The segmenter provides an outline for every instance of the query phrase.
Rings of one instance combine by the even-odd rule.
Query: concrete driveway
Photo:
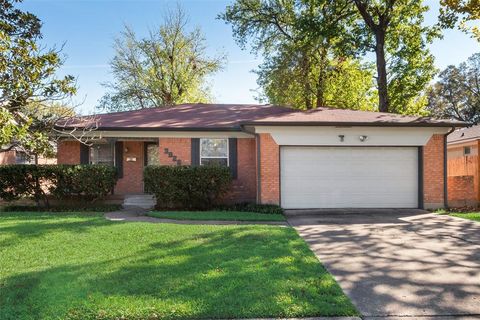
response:
[[[420,319],[430,318],[441,319],[459,318],[466,319],[480,319],[480,223],[456,218],[427,213],[419,210],[392,210],[388,212],[365,212],[357,214],[344,213],[312,215],[297,215],[293,212],[287,212],[289,223],[296,228],[328,270],[333,274],[344,291],[352,300],[365,319],[378,319],[382,317]]]

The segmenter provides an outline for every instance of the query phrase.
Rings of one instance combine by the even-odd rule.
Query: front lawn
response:
[[[288,317],[296,317],[357,314],[352,304],[293,228],[272,226],[226,226],[135,223],[107,221],[100,215],[50,213],[0,213],[0,319],[161,319]]]
[[[284,221],[286,220],[284,216],[280,214],[264,214],[251,212],[229,211],[167,211],[163,212],[151,212],[146,215],[153,217],[182,220],[213,220],[236,221]]]
[[[451,216],[458,217],[471,220],[474,221],[480,222],[480,212],[452,212],[442,211],[437,213],[449,215]]]

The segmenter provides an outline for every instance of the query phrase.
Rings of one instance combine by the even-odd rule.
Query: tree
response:
[[[127,26],[115,43],[116,54],[110,64],[115,82],[105,84],[111,91],[101,99],[99,108],[109,111],[131,110],[145,108],[171,106],[175,104],[190,102],[208,102],[211,98],[209,87],[206,84],[208,77],[221,69],[224,56],[208,57],[206,53],[205,38],[197,27],[191,32],[187,32],[188,17],[179,6],[176,11],[168,13],[163,24],[155,30],[151,31],[148,38],[138,39],[133,30]]]
[[[473,22],[480,19],[480,0],[440,0],[440,22],[443,27],[448,28],[453,28],[457,26],[466,33],[469,33],[479,41],[480,41],[480,27],[470,24]]]
[[[69,76],[59,79],[54,74],[63,62],[56,48],[46,50],[39,47],[38,40],[42,37],[40,20],[33,14],[19,10],[14,5],[22,0],[0,0],[0,120],[0,133],[0,151],[7,151],[17,147],[28,153],[47,154],[52,152],[53,127],[55,123],[62,115],[49,111],[45,112],[54,101],[61,101],[73,95],[76,91],[73,77]],[[47,108],[40,112],[40,107]]]
[[[430,90],[429,95],[429,103],[428,108],[434,116],[442,118],[449,118],[476,124],[480,122],[480,52],[470,57],[466,62],[462,63],[458,66],[449,66],[439,74],[439,81],[434,84]]]
[[[360,49],[374,52],[376,61],[378,96],[379,101],[378,106],[379,111],[384,112],[409,113],[421,113],[423,106],[421,96],[426,86],[435,74],[434,59],[426,46],[436,37],[440,34],[436,28],[423,25],[423,15],[428,9],[421,0],[352,0],[364,20],[356,30],[364,30],[370,34],[365,35],[371,40],[365,43],[366,47]]]
[[[371,99],[367,98],[372,94],[371,69],[361,64],[354,58],[345,58],[349,53],[348,48],[356,45],[345,46],[345,42],[358,43],[362,38],[347,37],[348,29],[353,27],[355,9],[345,0],[317,0],[313,1],[293,0],[238,0],[230,6],[219,17],[232,25],[234,36],[241,47],[245,48],[250,39],[253,53],[263,55],[264,61],[256,72],[258,76],[258,83],[264,95],[260,100],[267,100],[272,103],[289,105],[301,109],[309,109],[327,105],[342,108],[365,109],[372,108]],[[344,34],[342,39],[337,34]]]

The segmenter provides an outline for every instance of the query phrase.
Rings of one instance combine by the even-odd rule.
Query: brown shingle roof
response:
[[[173,107],[145,109],[96,115],[96,120],[100,129],[107,130],[233,130],[241,130],[241,125],[348,125],[383,126],[464,126],[463,122],[458,122],[446,120],[436,120],[425,117],[415,117],[384,113],[347,110],[327,108],[320,108],[308,111],[301,111],[281,106],[245,104],[184,104]],[[67,127],[73,127],[76,123],[70,123]]]
[[[448,137],[448,143],[460,142],[462,141],[476,139],[480,139],[480,125],[476,125],[469,128],[463,128],[455,131],[451,134]]]

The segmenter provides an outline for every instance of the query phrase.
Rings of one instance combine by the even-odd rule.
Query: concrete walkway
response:
[[[289,223],[296,228],[328,270],[333,274],[342,288],[363,315],[362,319],[433,319],[437,320],[456,319],[480,319],[480,223],[467,220],[417,211],[395,211],[387,213],[370,213],[365,212],[358,214],[347,213],[306,215],[295,211],[288,218]]]
[[[105,216],[106,219],[112,221],[123,221],[138,222],[161,223],[183,224],[190,225],[265,225],[286,226],[290,225],[285,221],[234,221],[212,220],[180,220],[161,218],[157,218],[153,217],[145,216],[146,210],[138,209],[131,209],[112,212],[106,213]]]

